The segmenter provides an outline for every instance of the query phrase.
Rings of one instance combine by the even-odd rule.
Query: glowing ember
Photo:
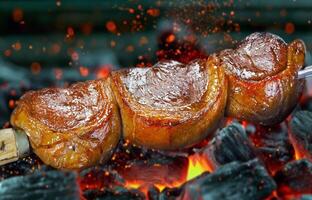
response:
[[[73,52],[71,55],[71,59],[74,61],[80,60],[79,59],[79,54],[77,52]]]
[[[126,51],[129,52],[133,52],[135,50],[133,45],[130,45],[126,47]]]
[[[36,75],[40,73],[41,71],[41,67],[40,63],[36,62],[33,62],[31,65],[31,69],[32,73]]]
[[[61,48],[61,46],[57,43],[53,43],[55,44],[52,44],[51,48],[51,52],[54,54],[56,54],[60,52]]]
[[[130,11],[128,12],[132,14],[135,13],[135,10],[132,8],[131,8],[127,11]]]
[[[20,42],[17,42],[13,44],[12,47],[13,49],[17,51],[21,50],[22,46]]]
[[[15,8],[12,13],[12,17],[14,21],[15,22],[19,22],[23,20],[23,13],[22,9],[18,8]]]
[[[175,35],[174,34],[170,34],[166,39],[167,44],[168,43],[172,43],[175,39]]]
[[[59,80],[61,79],[63,75],[63,71],[60,69],[55,69],[54,71],[55,77],[58,81]]]
[[[10,57],[12,55],[12,51],[9,49],[8,49],[4,51],[4,55],[7,57]]]
[[[13,109],[15,106],[15,101],[13,100],[9,100],[9,108]]]
[[[152,8],[147,10],[147,14],[149,14],[151,16],[155,17],[159,16],[160,12],[159,9],[156,9]]]
[[[288,34],[292,34],[295,30],[295,25],[293,23],[289,22],[287,24],[286,22],[285,28],[285,32]]]
[[[112,21],[108,21],[106,24],[106,27],[108,31],[112,32],[116,32],[117,28],[116,24],[114,24],[116,23]]]
[[[83,25],[82,23],[81,29],[82,33],[84,33],[86,35],[90,35],[92,31],[93,27],[94,26],[90,23],[84,23]]]
[[[111,66],[109,65],[104,65],[102,66],[98,69],[96,73],[96,77],[97,79],[106,78],[109,76],[111,70]]]
[[[89,71],[88,68],[81,66],[79,69],[81,76],[85,77],[89,75]]]
[[[198,176],[207,171],[212,172],[211,168],[208,166],[206,160],[202,158],[198,155],[196,154],[194,155],[189,157],[189,162],[187,174],[187,178],[186,180],[188,181]]]
[[[74,29],[72,27],[68,27],[67,29],[67,33],[66,37],[69,38],[74,37],[75,33]]]

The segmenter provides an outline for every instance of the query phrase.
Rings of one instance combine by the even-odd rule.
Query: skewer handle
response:
[[[0,130],[0,166],[8,163],[16,161],[21,158],[25,157],[29,152],[30,151],[30,147],[27,135],[24,132],[10,128],[6,129],[4,129]]]

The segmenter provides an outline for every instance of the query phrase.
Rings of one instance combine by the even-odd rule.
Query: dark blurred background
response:
[[[174,59],[184,62],[200,57],[204,57],[210,53],[233,46],[236,42],[253,32],[260,31],[269,31],[277,34],[288,42],[296,38],[304,39],[308,50],[306,64],[312,64],[310,53],[312,42],[312,17],[311,13],[312,1],[308,0],[280,0],[270,1],[264,0],[242,1],[197,1],[181,0],[177,1],[123,0],[114,1],[104,0],[65,0],[49,1],[31,0],[25,1],[1,0],[0,5],[0,126],[7,127],[10,115],[18,99],[25,91],[50,86],[64,86],[77,81],[106,77],[110,71],[125,67],[147,67],[161,59]]]

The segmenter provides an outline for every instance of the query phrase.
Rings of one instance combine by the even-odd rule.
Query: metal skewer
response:
[[[305,67],[304,69],[299,71],[298,74],[298,78],[301,79],[302,79],[312,76],[312,65]]]

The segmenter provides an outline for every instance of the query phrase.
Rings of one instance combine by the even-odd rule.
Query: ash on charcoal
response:
[[[285,164],[290,161],[294,159],[294,150],[289,140],[287,127],[285,123],[284,123],[271,127],[257,126],[255,133],[249,135],[250,139],[254,145],[257,154],[265,164],[267,168],[271,173],[275,173],[279,169]]]
[[[129,190],[123,187],[119,187],[121,186],[117,187],[111,188],[106,188],[100,191],[101,190],[88,190],[84,192],[84,197],[89,200],[112,200],[110,199],[119,200],[145,200],[145,195],[141,192],[138,190],[134,190],[136,189]]]
[[[178,198],[182,200],[191,199],[203,199],[207,200],[222,199],[238,199],[242,200],[246,199],[262,199],[270,195],[272,191],[276,188],[276,184],[272,178],[258,160],[254,159],[244,163],[234,162],[225,165],[219,168],[218,170],[211,174],[206,174],[201,176],[193,181],[187,183],[183,186],[182,191]]]
[[[72,172],[50,171],[44,173],[38,172],[31,175],[14,177],[4,180],[0,184],[0,200],[8,200],[17,199],[21,200],[26,199],[32,200],[39,199],[65,199],[72,200],[79,199],[79,189],[78,185],[76,181],[76,174]]]
[[[301,159],[303,160],[298,160],[287,163],[281,170],[277,172],[274,178],[276,181],[278,185],[278,187],[277,191],[280,196],[290,195],[305,194],[311,194],[312,192],[312,163],[305,159]]]
[[[204,149],[203,153],[205,158],[208,160],[209,165],[215,169],[219,166],[234,161],[247,161],[252,159],[256,157],[254,149],[245,132],[245,131],[241,125],[237,123],[233,123],[224,128],[219,132],[217,134],[208,145],[208,147]]]
[[[295,147],[296,153],[299,158],[307,158],[312,159],[312,112],[308,111],[299,111],[294,114],[294,115],[290,123],[290,135],[291,141]]]

